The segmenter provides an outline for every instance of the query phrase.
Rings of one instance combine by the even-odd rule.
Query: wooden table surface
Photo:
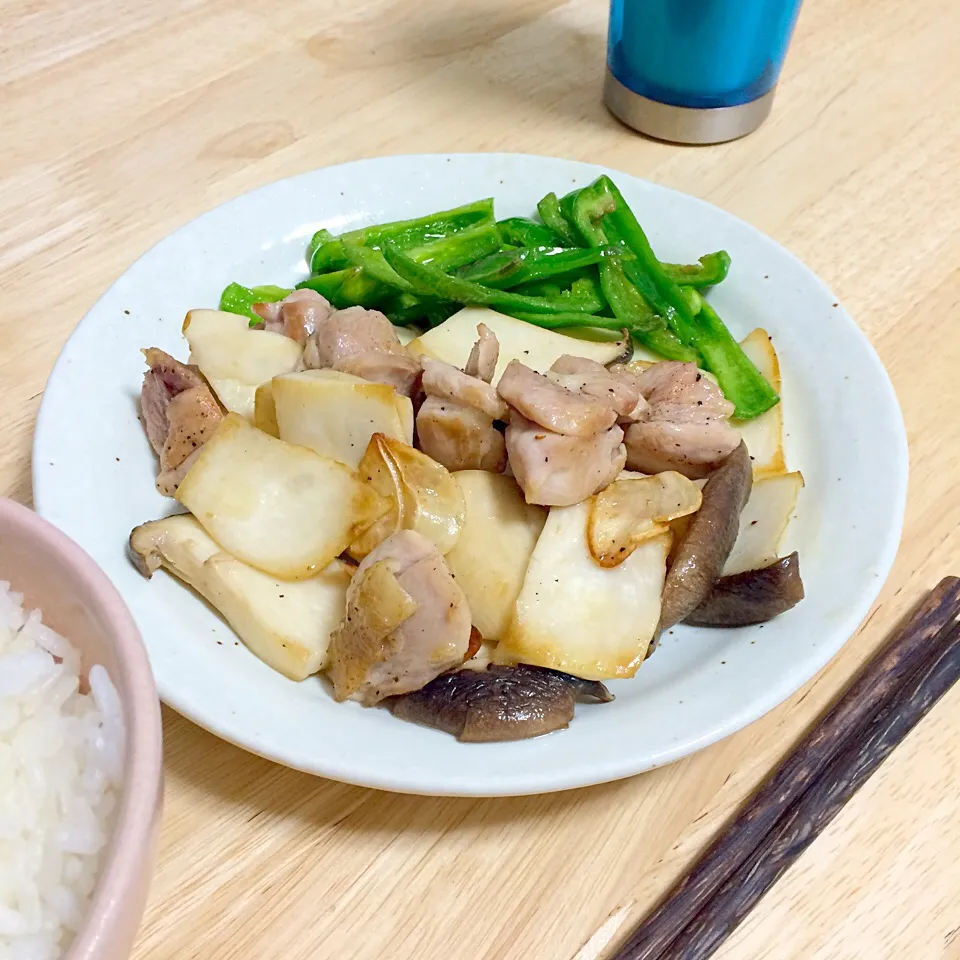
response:
[[[158,867],[136,960],[388,958],[392,960],[592,960],[609,952],[825,706],[920,593],[960,566],[959,418],[960,164],[960,7],[952,0],[806,0],[771,120],[754,135],[729,145],[692,149],[645,141],[613,121],[600,104],[606,22],[604,0],[310,0],[166,0],[6,0],[0,30],[0,402],[0,492],[30,503],[30,447],[34,418],[46,378],[67,334],[116,276],[163,235],[212,206],[279,177],[359,157],[409,152],[502,150],[549,154],[598,162],[704,197],[751,222],[798,254],[832,286],[876,346],[896,385],[909,431],[913,472],[905,534],[895,569],[867,623],[820,676],[764,720],[691,758],[627,781],[556,795],[499,801],[399,797],[312,778],[244,754],[166,710],[166,814]],[[720,960],[960,959],[960,690],[953,690],[909,738],[719,952]]]

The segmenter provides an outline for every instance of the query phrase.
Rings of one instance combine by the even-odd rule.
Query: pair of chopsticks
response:
[[[669,893],[666,899],[636,928],[611,960],[702,960],[712,955],[768,890],[813,841],[885,759],[960,676],[960,579],[950,576],[941,581],[884,648],[869,661],[851,686],[743,807],[740,813]]]

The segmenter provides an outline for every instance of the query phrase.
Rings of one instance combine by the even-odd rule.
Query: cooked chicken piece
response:
[[[548,378],[572,391],[579,391],[610,405],[620,417],[634,416],[642,397],[636,376],[624,368],[616,372],[609,370],[597,361],[563,354],[551,367]],[[644,401],[642,409],[647,408]]]
[[[701,407],[702,412],[725,418],[731,416],[734,410],[734,404],[727,400],[716,383],[700,371],[694,363],[674,361],[662,361],[652,365],[636,377],[640,391],[652,406],[672,403]]]
[[[166,414],[170,400],[176,395],[195,387],[206,386],[206,381],[196,366],[184,364],[158,348],[150,348],[142,351],[150,369],[145,373],[141,396],[141,404],[145,428],[152,447],[157,455],[161,454],[169,432],[169,425]]]
[[[265,321],[263,325],[267,331],[280,333],[304,346],[319,324],[335,310],[318,292],[305,288],[292,291],[284,300],[275,302],[254,304],[252,310]]]
[[[207,383],[196,367],[185,365],[158,348],[149,348],[143,352],[150,369],[145,373],[141,394],[141,408],[145,429],[150,443],[160,460],[157,488],[164,496],[172,496],[190,465],[183,466],[216,429],[225,414]]]
[[[640,386],[639,376],[624,363],[614,363],[607,367],[608,372],[640,390]],[[640,391],[637,404],[634,409],[627,414],[618,418],[618,424],[625,425],[645,418],[649,408],[648,402]]]
[[[623,429],[613,425],[600,434],[586,438],[563,435],[548,430],[514,413],[506,431],[506,446],[510,465],[528,503],[550,506],[562,506],[578,503],[609,485],[623,469],[626,459],[626,450],[623,444]]]
[[[450,573],[442,556],[431,542],[415,531],[405,530],[392,535],[369,554],[358,567],[348,589],[346,615],[331,639],[329,672],[338,701],[351,697],[371,706],[386,697],[418,690],[436,677],[461,663],[477,648],[472,642],[471,617],[465,596]]]
[[[638,377],[640,389],[650,405],[645,419],[628,427],[625,436],[628,455],[627,464],[630,469],[648,473],[675,470],[692,479],[700,479],[710,474],[741,442],[740,436],[727,420],[735,408],[723,395],[718,386],[702,374],[693,363],[664,361],[651,366]]]
[[[470,354],[466,370],[462,371],[447,363],[431,358],[422,358],[423,370],[422,387],[427,397],[417,414],[417,435],[421,450],[451,471],[474,469],[502,472],[506,465],[506,450],[503,435],[494,425],[493,421],[507,418],[510,410],[488,381],[466,371],[471,369],[492,377],[499,351],[498,338],[483,324],[478,324],[479,338]]]
[[[487,382],[458,369],[448,363],[430,358],[422,358],[423,373],[422,386],[428,397],[433,397],[475,409],[492,420],[496,419],[505,420],[508,414],[507,404],[498,396],[496,389]]]
[[[679,423],[666,420],[648,420],[628,425],[623,439],[627,450],[627,465],[629,469],[648,474],[674,470],[691,479],[705,478],[722,463],[741,439],[727,424]]]
[[[405,355],[382,353],[378,351],[367,351],[345,358],[333,366],[334,369],[357,376],[369,381],[393,386],[399,394],[412,398],[417,390],[421,373],[420,363],[409,354]]]
[[[488,383],[492,382],[499,356],[499,342],[496,336],[484,323],[479,323],[477,329],[479,338],[471,350],[464,372],[470,376],[478,378]]]
[[[355,375],[365,379],[390,385],[406,396],[413,394],[420,376],[420,365],[400,342],[389,319],[378,311],[355,307],[333,312],[317,323],[316,329],[307,341],[304,354],[304,362],[307,368],[330,368]]]
[[[428,397],[422,405],[417,415],[416,425],[420,449],[450,471],[477,469],[498,473],[503,471],[507,458],[503,434],[494,427],[491,418],[474,409],[435,397]]]
[[[577,437],[591,437],[608,429],[615,423],[617,416],[612,406],[578,391],[572,391],[525,366],[514,359],[509,363],[501,377],[497,388],[501,397],[524,417],[554,432]]]
[[[174,498],[180,484],[198,457],[201,450],[197,449],[192,452],[185,460],[176,467],[159,471],[156,482],[156,488],[161,495]]]

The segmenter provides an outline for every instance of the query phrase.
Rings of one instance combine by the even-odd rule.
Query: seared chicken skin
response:
[[[626,459],[622,429],[615,425],[592,437],[567,436],[546,429],[514,412],[506,431],[506,445],[510,467],[528,503],[549,506],[563,506],[578,503],[608,486],[623,469]]]
[[[367,555],[358,567],[348,588],[345,617],[331,639],[329,672],[337,700],[352,698],[370,706],[389,696],[418,690],[442,673],[459,665],[476,649],[471,644],[471,617],[466,598],[434,544],[415,531],[403,530],[391,536]]]
[[[417,414],[417,433],[420,450],[452,471],[475,469],[502,472],[506,464],[506,449],[503,435],[494,425],[494,420],[503,420],[509,415],[507,406],[487,380],[437,360],[424,357],[422,385],[426,397]],[[499,352],[499,345],[494,334],[481,323],[478,327],[479,338],[471,353],[466,368],[492,377]]]
[[[150,368],[145,374],[141,394],[141,408],[144,426],[150,443],[161,462],[156,487],[163,495],[172,497],[203,444],[216,429],[225,414],[206,381],[196,367],[183,364],[156,347],[142,351]]]
[[[627,449],[627,467],[646,473],[675,470],[692,479],[705,478],[738,447],[741,437],[727,421],[735,406],[724,398],[718,386],[700,372],[694,363],[664,361],[655,364],[638,376],[639,386],[649,406],[644,419],[627,427],[624,441]]]

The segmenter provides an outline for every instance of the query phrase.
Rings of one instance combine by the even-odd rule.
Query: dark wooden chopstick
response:
[[[903,709],[880,712],[868,727],[862,740],[850,744],[828,767],[815,784],[802,795],[749,857],[713,896],[708,904],[680,934],[662,955],[664,959],[702,960],[711,956],[757,902],[826,827],[848,801],[945,692],[954,684],[960,673],[960,625],[955,624],[950,633],[936,640],[943,648],[942,655],[908,679],[901,695]]]
[[[747,912],[736,905],[739,897],[750,908],[806,845],[787,844],[787,858],[764,861],[785,837],[782,828],[806,831],[810,842],[816,834],[796,816],[812,816],[818,809],[800,805],[807,791],[839,791],[841,806],[899,741],[886,736],[870,756],[877,758],[848,794],[839,789],[840,780],[854,782],[844,771],[861,770],[861,756],[867,736],[876,736],[874,722],[903,736],[920,719],[960,672],[960,650],[955,624],[960,605],[960,578],[948,577],[937,586],[885,648],[869,662],[843,696],[768,779],[690,871],[627,940],[612,960],[689,960],[708,956]],[[818,832],[840,808],[836,806],[825,821],[817,812]],[[706,952],[692,952],[702,940]],[[713,926],[700,922],[709,915]],[[947,683],[932,699],[930,693]],[[753,876],[764,878],[757,886]],[[863,764],[871,758],[863,752]]]

